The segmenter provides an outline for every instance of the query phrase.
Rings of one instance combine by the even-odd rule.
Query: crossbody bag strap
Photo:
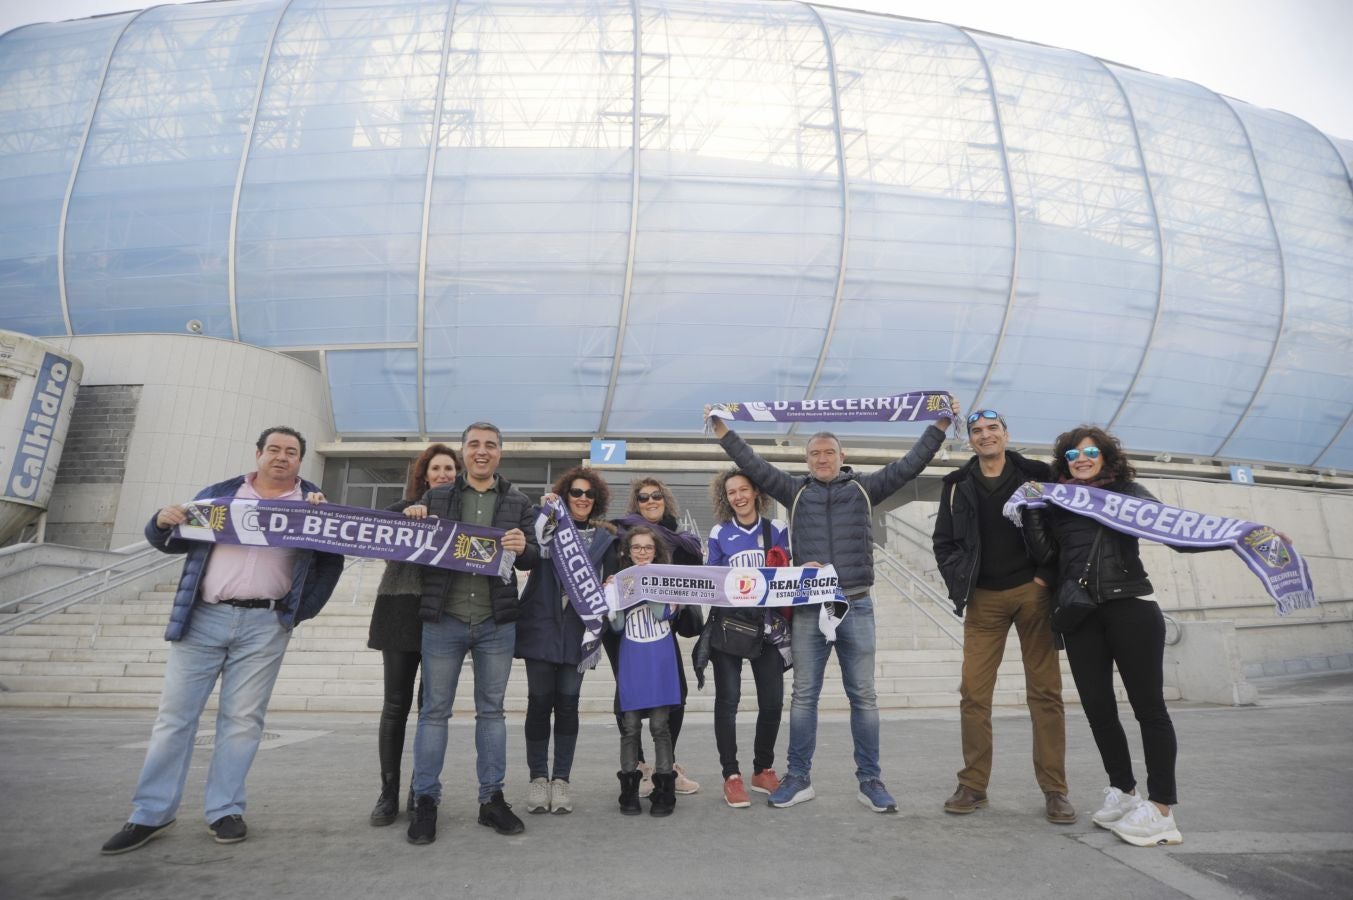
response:
[[[1088,588],[1088,578],[1092,565],[1096,558],[1098,549],[1104,534],[1104,526],[1100,525],[1091,547],[1090,552],[1085,565],[1078,582],[1084,588]]]

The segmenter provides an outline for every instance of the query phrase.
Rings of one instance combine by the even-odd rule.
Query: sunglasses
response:
[[[1090,446],[1083,449],[1076,448],[1072,448],[1065,451],[1064,456],[1068,463],[1074,461],[1083,454],[1086,458],[1091,460],[1098,459],[1102,453],[1097,446]]]
[[[1000,420],[1000,414],[993,410],[989,409],[971,412],[966,419],[968,425],[972,425],[980,418],[995,420]]]
[[[665,499],[660,492],[655,492],[649,493],[641,492],[636,494],[636,500],[641,503],[664,500]]]
[[[576,499],[585,497],[589,499],[595,499],[597,495],[595,489],[588,489],[570,488],[567,493],[571,497]]]

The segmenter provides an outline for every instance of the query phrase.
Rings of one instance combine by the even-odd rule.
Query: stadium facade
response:
[[[489,416],[515,438],[695,437],[705,402],[847,396],[939,387],[1008,415],[1015,441],[1039,446],[1081,420],[1109,425],[1136,452],[1336,470],[1353,470],[1353,142],[1332,138],[1294,117],[1079,53],[933,23],[792,2],[589,0],[221,0],[18,28],[0,37],[0,327],[75,344],[93,336],[172,334],[175,355],[191,333],[312,361],[332,438],[357,442],[458,434],[464,423]],[[841,428],[863,439],[913,438],[920,429],[892,424]],[[137,354],[155,355],[155,340],[136,337]],[[96,358],[120,358],[99,341]]]

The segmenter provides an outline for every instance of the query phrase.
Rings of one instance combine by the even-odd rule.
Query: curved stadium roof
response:
[[[1132,449],[1353,470],[1353,142],[1333,140],[1297,118],[1221,97],[1205,88],[1055,49],[943,25],[789,2],[388,0],[223,0],[16,29],[0,38],[0,326],[40,335],[180,331],[195,318],[208,334],[280,349],[322,351],[338,428],[345,436],[451,433],[487,415],[514,434],[694,434],[702,404],[716,400],[801,399],[949,386],[967,405],[1002,409],[1017,441],[1041,444],[1082,419],[1110,425]]]

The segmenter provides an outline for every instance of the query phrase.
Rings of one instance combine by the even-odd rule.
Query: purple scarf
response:
[[[798,401],[761,401],[717,403],[712,405],[710,416],[736,421],[769,422],[811,422],[828,421],[861,422],[932,421],[942,418],[955,419],[952,395],[946,391],[925,390],[891,395],[854,398],[829,398]]]
[[[301,501],[225,497],[191,502],[187,506],[188,521],[172,530],[175,538],[214,543],[321,551],[393,562],[405,562],[457,571],[509,578],[516,554],[502,549],[503,530],[439,518],[413,519],[397,513],[325,503],[319,505]]]
[[[558,582],[562,585],[572,607],[582,621],[586,630],[581,649],[582,658],[577,668],[580,674],[596,666],[600,654],[603,621],[608,609],[602,591],[602,582],[581,539],[581,535],[560,498],[543,506],[536,523],[537,537],[542,547],[549,547],[550,557]]]
[[[645,526],[650,528],[663,540],[669,551],[674,554],[676,550],[681,549],[697,557],[703,557],[700,538],[693,533],[676,531],[662,524],[651,522],[638,513],[631,513],[623,517],[613,521],[624,532],[636,526]]]
[[[1237,553],[1254,574],[1260,578],[1275,603],[1278,616],[1286,616],[1294,609],[1316,607],[1317,599],[1307,566],[1295,549],[1279,537],[1273,528],[1244,520],[1195,512],[1156,501],[1078,484],[1035,483],[1019,487],[1006,504],[1003,513],[1021,528],[1023,508],[1041,508],[1051,505],[1094,520],[1118,532],[1176,547],[1207,548],[1228,548]]]

